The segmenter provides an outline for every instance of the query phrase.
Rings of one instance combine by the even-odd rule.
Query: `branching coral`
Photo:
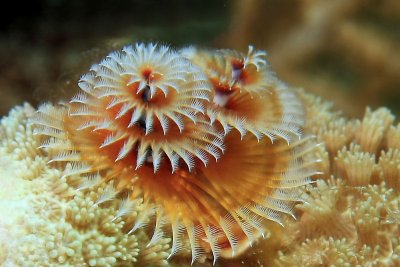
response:
[[[263,47],[270,53],[272,65],[281,78],[287,82],[307,88],[307,92],[313,92],[323,96],[327,99],[334,100],[336,106],[341,107],[345,113],[360,116],[367,105],[380,106],[385,102],[395,108],[392,112],[398,113],[398,104],[400,80],[398,73],[400,59],[398,34],[400,7],[397,0],[373,1],[353,0],[322,1],[310,0],[293,2],[289,0],[275,1],[250,0],[244,1],[236,0],[231,8],[232,17],[229,33],[219,40],[219,46],[229,45],[236,49],[245,49],[249,41]]]

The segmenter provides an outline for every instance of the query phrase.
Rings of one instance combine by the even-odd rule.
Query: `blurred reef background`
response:
[[[170,0],[120,0],[112,1],[42,0],[23,2],[9,2],[11,7],[2,9],[0,28],[0,116],[5,115],[12,107],[25,101],[36,105],[47,100],[55,101],[69,97],[76,92],[79,76],[87,71],[91,64],[98,61],[109,52],[130,43],[141,41],[165,42],[174,46],[195,45],[246,50],[249,43],[267,51],[273,68],[281,79],[291,85],[305,89],[335,103],[336,108],[342,110],[345,115],[361,117],[367,105],[375,109],[379,106],[386,106],[400,116],[400,0],[335,0],[329,1],[307,0],[296,1],[288,0]]]

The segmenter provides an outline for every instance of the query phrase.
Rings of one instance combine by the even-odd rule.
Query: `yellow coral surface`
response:
[[[62,170],[48,165],[48,158],[37,149],[40,143],[39,137],[33,135],[31,127],[27,123],[27,118],[34,113],[34,109],[26,103],[25,106],[13,108],[8,117],[2,118],[0,132],[1,140],[0,151],[1,155],[0,166],[0,266],[134,266],[167,265],[166,258],[169,254],[169,238],[162,238],[150,246],[148,236],[143,230],[131,235],[126,234],[126,228],[129,223],[125,221],[117,214],[118,208],[122,201],[117,201],[106,203],[98,203],[98,199],[102,196],[109,186],[107,183],[101,183],[90,190],[75,190],[82,181],[82,177],[77,176],[63,177]],[[139,200],[131,207],[131,212],[137,215],[141,213],[142,204]]]

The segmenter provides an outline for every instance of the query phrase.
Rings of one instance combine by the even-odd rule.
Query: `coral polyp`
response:
[[[301,137],[301,128],[304,123],[302,103],[293,90],[277,80],[268,67],[264,52],[250,48],[247,54],[228,50],[208,51],[193,48],[176,51],[168,47],[151,44],[139,44],[112,53],[83,76],[79,82],[80,92],[68,103],[58,106],[43,104],[31,121],[35,126],[35,133],[48,136],[41,147],[46,150],[53,164],[65,164],[63,177],[78,175],[86,176],[86,181],[77,189],[88,188],[105,180],[112,186],[97,200],[98,204],[117,198],[128,193],[129,197],[120,208],[119,215],[130,218],[129,203],[141,202],[143,207],[141,215],[136,217],[129,234],[146,225],[152,225],[154,234],[150,241],[151,245],[164,236],[172,236],[171,256],[190,248],[193,262],[203,254],[211,251],[215,260],[219,257],[231,257],[237,255],[267,232],[266,221],[271,220],[283,225],[284,214],[294,216],[293,206],[301,200],[297,188],[310,182],[309,177],[317,173],[313,167],[315,159],[310,152],[316,146],[311,138]]]

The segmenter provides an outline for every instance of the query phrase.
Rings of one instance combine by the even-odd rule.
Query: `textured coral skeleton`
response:
[[[79,82],[80,91],[68,102],[59,105],[43,104],[30,120],[35,134],[43,139],[40,147],[49,159],[49,164],[62,169],[62,179],[82,178],[77,190],[89,190],[107,184],[92,205],[99,206],[120,201],[120,205],[113,221],[122,218],[131,223],[127,233],[131,235],[144,228],[151,229],[149,245],[153,245],[168,237],[172,239],[169,255],[191,253],[192,262],[205,260],[211,253],[215,263],[219,257],[229,258],[239,255],[266,233],[266,222],[273,221],[282,225],[285,215],[295,217],[293,206],[302,201],[298,188],[311,182],[310,176],[317,174],[314,164],[317,160],[310,155],[316,146],[312,138],[302,136],[304,121],[304,108],[298,94],[276,78],[268,66],[265,52],[249,47],[248,53],[226,50],[206,50],[193,47],[175,50],[163,45],[140,43],[110,54],[101,62],[92,66],[89,73],[82,76]],[[134,211],[136,203],[140,203],[140,214]]]

